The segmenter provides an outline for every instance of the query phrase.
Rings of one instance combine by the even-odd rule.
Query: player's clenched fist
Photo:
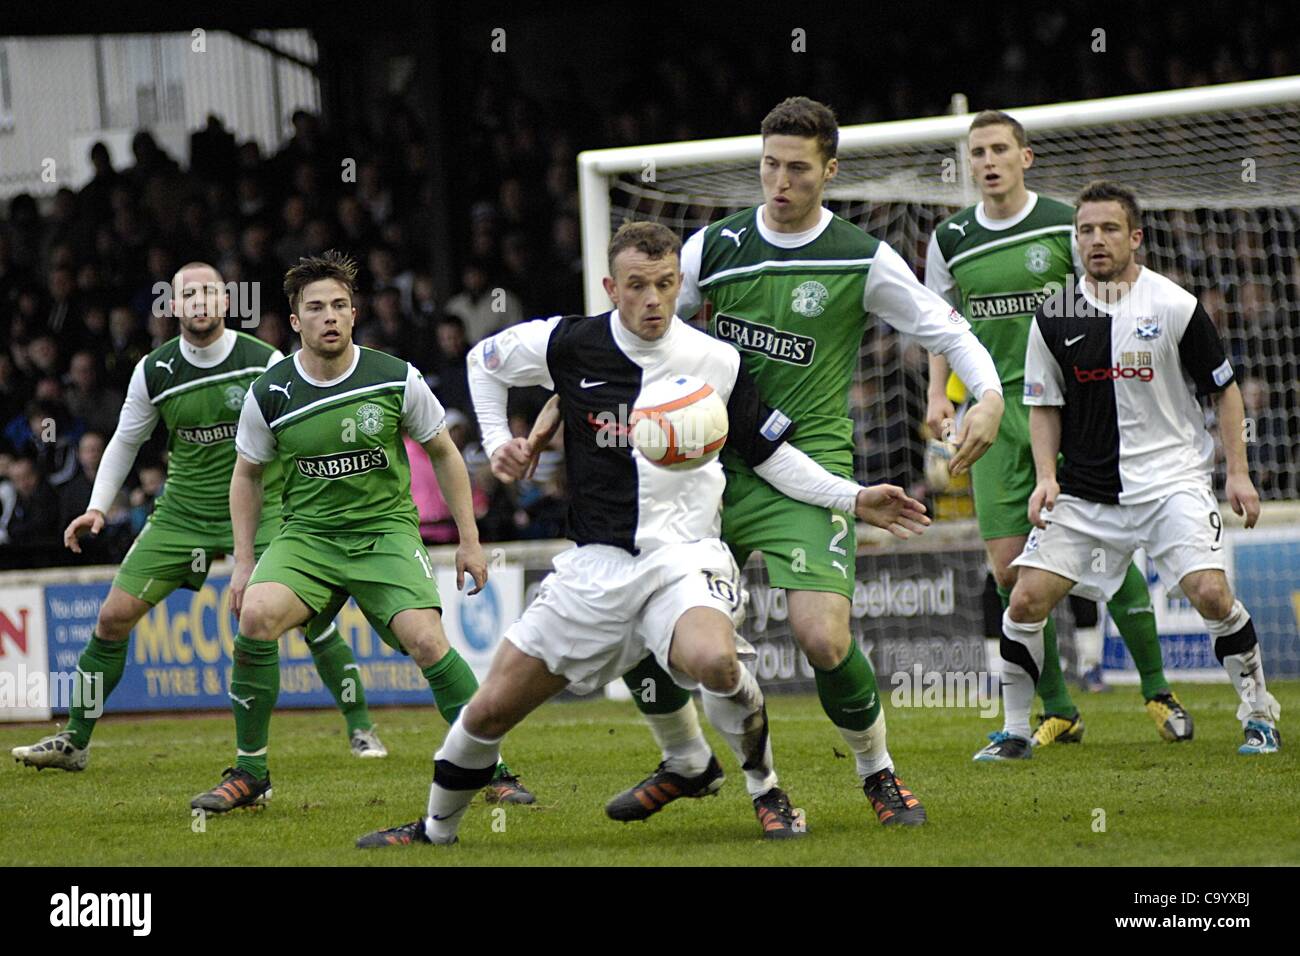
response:
[[[1028,517],[1032,524],[1041,529],[1046,527],[1046,521],[1042,515],[1043,510],[1052,511],[1059,493],[1059,484],[1052,478],[1047,480],[1039,480],[1029,500],[1028,509]]]
[[[931,523],[923,503],[908,496],[899,486],[881,484],[863,488],[858,493],[855,506],[855,515],[861,520],[888,531],[898,538],[905,539],[922,532]]]
[[[530,445],[528,439],[517,436],[495,451],[491,458],[491,471],[498,480],[508,484],[526,477],[533,459]]]

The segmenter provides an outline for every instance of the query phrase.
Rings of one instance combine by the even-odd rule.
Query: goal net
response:
[[[1300,212],[1300,77],[1010,110],[1025,127],[1037,158],[1026,179],[1035,192],[1068,201],[1090,180],[1104,176],[1134,188],[1144,208],[1144,262],[1198,295],[1220,328],[1246,398],[1248,452],[1254,479],[1266,503],[1266,524],[1300,526],[1300,509],[1284,503],[1299,498],[1297,452],[1300,422],[1296,383],[1300,344],[1300,272],[1296,252]],[[600,286],[609,236],[625,220],[660,220],[686,237],[709,223],[762,200],[758,174],[761,138],[754,136],[584,152],[579,158],[586,293],[589,314],[611,307]],[[922,276],[928,237],[942,218],[977,200],[964,152],[970,114],[841,128],[839,173],[825,194],[832,210],[893,246]],[[867,324],[849,407],[855,423],[857,476],[925,492],[923,421],[927,380],[925,352],[881,323]],[[1300,676],[1300,592],[1292,593],[1300,566],[1247,560],[1238,574],[1242,600],[1273,629],[1264,640],[1269,669]],[[1170,599],[1162,619],[1162,639],[1191,673],[1221,674],[1204,635],[1186,635],[1187,608]],[[979,594],[958,594],[950,624],[958,636],[983,633]],[[855,602],[855,626],[868,645],[908,631],[906,620],[873,629],[871,615],[858,613],[865,599]],[[957,487],[956,494],[928,497],[940,517],[970,516],[969,488]],[[921,562],[900,551],[895,578],[925,578]],[[1107,666],[1124,666],[1122,645],[1107,644]],[[1294,556],[1296,551],[1284,532],[1271,553]],[[967,543],[979,550],[978,534],[970,524]]]

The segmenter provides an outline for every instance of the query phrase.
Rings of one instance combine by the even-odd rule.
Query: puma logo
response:
[[[744,227],[738,232],[734,232],[728,228],[723,228],[720,233],[723,237],[733,239],[735,242],[738,249],[740,247],[741,237],[748,227]]]
[[[268,387],[268,391],[273,391],[277,390],[283,392],[288,400],[290,397],[290,388],[293,382],[291,381],[282,386],[274,384],[270,384]]]
[[[967,220],[960,224],[950,222],[947,224],[949,228],[958,231],[964,239],[965,235],[965,229],[969,224],[971,220]]]
[[[172,366],[174,359],[165,362],[161,360],[156,360],[156,367],[165,367],[170,374],[175,374]]]
[[[228,696],[234,701],[242,706],[246,710],[251,710],[251,703],[254,699],[255,695],[251,695],[245,698],[241,698],[228,691]]]

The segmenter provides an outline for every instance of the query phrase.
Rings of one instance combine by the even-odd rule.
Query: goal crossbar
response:
[[[708,164],[756,161],[761,154],[761,138],[758,134],[687,142],[654,144],[584,151],[578,157],[578,168],[586,307],[589,313],[599,312],[606,300],[601,283],[605,253],[611,233],[609,177]],[[1029,132],[1075,128],[1300,103],[1300,75],[1195,88],[1008,109]],[[876,148],[943,143],[959,144],[965,137],[974,113],[959,114],[841,127],[840,153],[852,153]]]

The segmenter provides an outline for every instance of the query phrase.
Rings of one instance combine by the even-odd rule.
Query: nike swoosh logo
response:
[[[1064,343],[1067,347],[1071,346],[1082,340],[1086,336],[1086,332],[1085,334],[1080,335],[1073,338],[1067,338]]]
[[[608,383],[605,381],[588,381],[585,377],[580,380],[580,387],[585,389],[600,386]]]

